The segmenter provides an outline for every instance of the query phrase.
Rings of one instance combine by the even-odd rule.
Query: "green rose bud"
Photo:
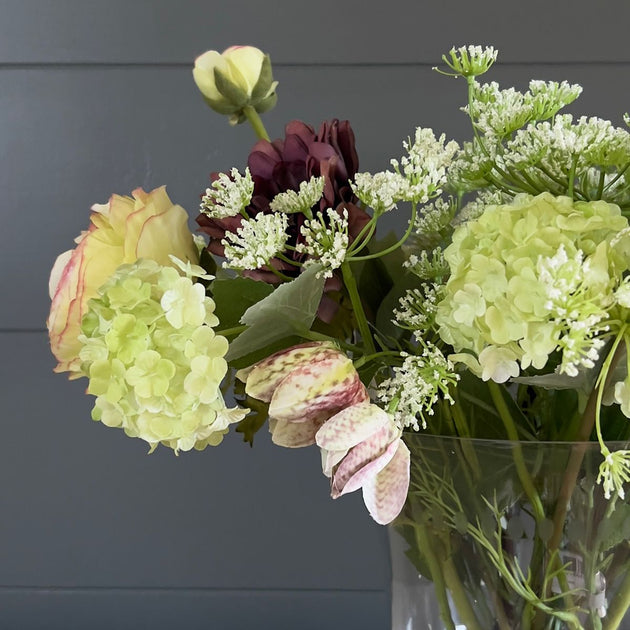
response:
[[[273,79],[270,58],[259,49],[251,46],[232,46],[221,54],[213,50],[204,53],[196,59],[193,74],[194,80],[209,106],[218,113],[229,115],[231,124],[236,124],[245,121],[244,109],[249,106],[259,113],[267,112],[275,105],[277,98],[275,91],[277,84]]]

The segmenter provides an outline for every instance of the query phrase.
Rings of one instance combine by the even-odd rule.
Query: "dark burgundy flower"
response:
[[[313,214],[331,208],[339,210],[346,207],[349,217],[349,236],[352,241],[369,219],[368,215],[355,204],[357,200],[348,182],[357,173],[358,163],[354,134],[348,121],[333,120],[322,122],[317,134],[312,127],[300,121],[292,121],[285,127],[285,138],[272,141],[261,140],[255,144],[248,158],[248,164],[254,183],[254,191],[251,203],[246,210],[251,217],[261,212],[266,213],[270,212],[269,204],[278,193],[290,190],[298,191],[300,184],[314,176],[325,176],[324,194]],[[197,219],[201,231],[210,236],[208,248],[211,253],[222,256],[224,249],[220,242],[228,231],[236,231],[242,220],[241,215],[224,219],[212,219],[201,213]],[[301,240],[300,228],[305,218],[302,214],[291,214],[289,218],[290,243],[294,245]],[[282,261],[274,260],[274,266],[285,274],[294,275],[298,272],[296,268]],[[249,274],[269,282],[277,282],[278,278],[271,272],[262,270]],[[300,256],[288,250],[285,255],[293,259]],[[217,179],[219,174],[212,174],[211,180]]]

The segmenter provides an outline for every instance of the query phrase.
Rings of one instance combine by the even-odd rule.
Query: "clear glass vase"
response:
[[[520,442],[467,439],[412,434],[405,437],[411,452],[411,477],[409,493],[403,512],[390,528],[393,573],[392,630],[630,630],[630,540],[630,500],[618,498],[606,499],[597,479],[602,458],[598,443]],[[611,451],[629,446],[625,443],[608,443]]]

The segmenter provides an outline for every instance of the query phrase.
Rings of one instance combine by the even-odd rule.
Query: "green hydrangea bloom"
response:
[[[248,410],[226,408],[219,386],[228,370],[224,356],[229,348],[227,340],[213,331],[219,321],[214,314],[215,304],[195,277],[205,277],[203,269],[179,266],[180,270],[162,266],[151,260],[139,260],[133,264],[121,266],[99,290],[99,296],[89,301],[89,310],[82,322],[81,371],[89,379],[88,392],[96,397],[92,418],[108,426],[122,428],[128,436],[144,439],[154,449],[160,442],[176,451],[202,448],[220,443],[230,424],[241,420]]]
[[[560,371],[574,376],[580,366],[592,367],[604,342],[602,338],[617,317],[613,310],[622,308],[623,292],[616,296],[624,271],[630,268],[630,258],[628,222],[617,206],[603,201],[575,202],[569,198],[544,193],[537,196],[519,195],[509,204],[487,206],[478,218],[458,226],[444,255],[450,269],[451,275],[437,308],[436,321],[442,339],[453,346],[458,358],[485,380],[505,381],[528,367],[544,369],[552,353],[559,349],[562,357]]]

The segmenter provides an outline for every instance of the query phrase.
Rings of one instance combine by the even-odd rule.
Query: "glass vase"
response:
[[[630,630],[630,615],[626,614],[630,601],[630,501],[617,497],[607,499],[597,479],[602,458],[598,443],[492,441],[412,434],[405,438],[411,453],[411,477],[408,498],[401,514],[390,528],[393,573],[392,606],[392,630]],[[610,450],[629,447],[626,443],[608,443]]]

